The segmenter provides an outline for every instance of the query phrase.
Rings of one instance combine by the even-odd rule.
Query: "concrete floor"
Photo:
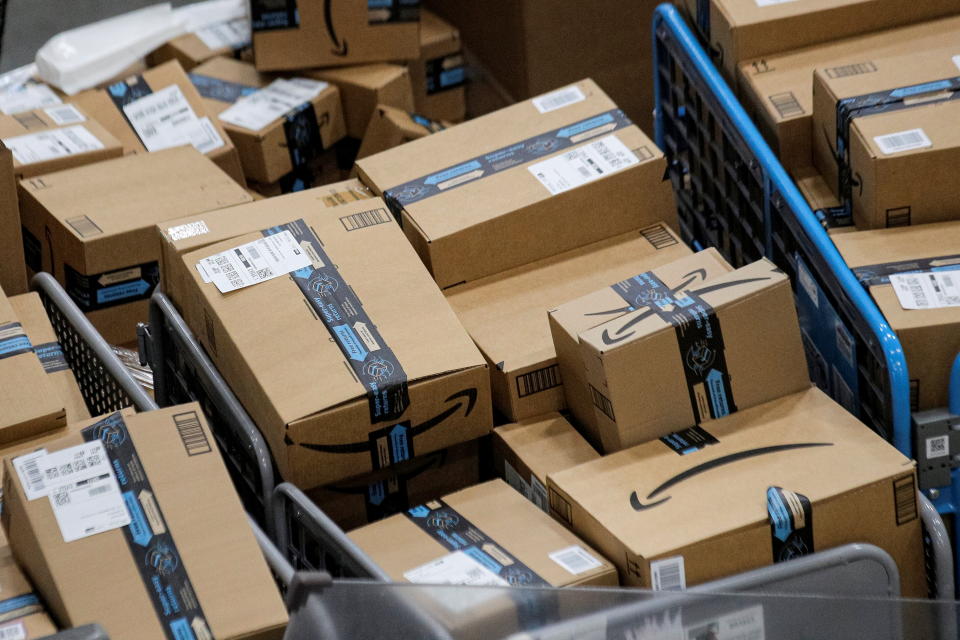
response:
[[[48,39],[61,31],[157,3],[156,0],[7,0],[6,23],[3,40],[0,44],[0,71],[6,71],[33,61],[36,52]],[[174,6],[188,5],[189,0],[171,0]]]

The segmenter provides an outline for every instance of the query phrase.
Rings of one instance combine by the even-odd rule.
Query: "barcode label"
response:
[[[657,561],[651,562],[650,566],[651,570],[652,585],[652,589],[657,591],[676,590],[682,590],[686,588],[685,575],[684,560],[682,556],[676,556]]]
[[[177,241],[209,233],[209,228],[203,220],[199,220],[168,228],[167,235],[170,241]]]
[[[881,152],[886,155],[912,150],[931,147],[932,143],[923,130],[918,128],[916,129],[908,130],[874,137],[874,140]]]
[[[931,459],[949,456],[949,435],[943,435],[941,436],[926,438],[926,455],[927,459]]]
[[[51,118],[56,125],[65,125],[81,123],[86,121],[86,117],[72,104],[64,104],[58,106],[43,108],[44,112]]]
[[[87,215],[67,218],[66,221],[83,239],[94,235],[102,234],[102,231]]]
[[[213,282],[221,293],[225,293],[270,280],[310,265],[313,261],[298,243],[289,230],[285,230],[279,233],[266,236],[227,251],[205,258],[195,265],[205,283]]]
[[[916,499],[916,489],[914,475],[910,475],[894,481],[893,485],[895,506],[896,521],[898,526],[905,524],[914,520],[918,517]]]
[[[509,586],[506,581],[475,559],[463,551],[456,551],[403,573],[404,578],[412,583],[423,584],[444,584],[486,586]]]
[[[0,640],[26,640],[28,636],[27,635],[26,630],[22,622],[17,622],[7,626],[0,627]]]
[[[516,383],[517,387],[518,397],[523,398],[527,396],[560,386],[562,382],[559,369],[559,365],[553,365],[540,369],[518,376]]]
[[[54,129],[13,137],[3,138],[3,142],[11,151],[15,159],[22,165],[37,163],[58,158],[82,154],[104,149],[104,144],[82,125],[75,125],[58,129]]]
[[[599,409],[611,420],[615,421],[614,413],[612,405],[609,399],[593,386],[589,385],[591,390],[592,400],[595,407]]]
[[[380,208],[346,216],[340,218],[341,223],[348,232],[390,222],[393,220],[385,209]]]
[[[570,503],[566,500],[554,489],[550,487],[549,494],[550,513],[561,521],[566,523],[572,526],[572,511]]]
[[[220,120],[252,131],[259,131],[301,105],[312,100],[328,87],[328,83],[305,78],[276,79],[268,86],[241,98],[218,116]]]
[[[602,563],[580,546],[576,545],[553,552],[549,554],[550,559],[572,574],[577,575],[593,570],[602,566]]]
[[[178,146],[190,144],[203,154],[222,147],[225,143],[208,117],[198,118],[189,102],[178,85],[174,84],[122,106],[123,112],[145,148],[151,152]]]
[[[47,491],[39,465],[39,459],[47,454],[46,449],[40,449],[31,453],[18,457],[13,460],[14,467],[20,479],[21,485],[28,500],[33,500],[47,495]]]
[[[889,280],[900,303],[902,308],[910,310],[931,309],[960,306],[960,273],[949,271],[900,274],[893,274],[889,276]]]
[[[678,240],[663,224],[659,224],[640,231],[641,235],[657,250],[678,244]]]
[[[585,96],[579,87],[575,86],[570,86],[532,99],[531,101],[541,114],[547,113],[581,101],[585,100]]]
[[[527,166],[530,173],[540,181],[552,195],[557,195],[636,165],[640,162],[636,155],[619,140],[616,135],[609,135],[543,161]]]
[[[0,93],[0,111],[7,115],[12,115],[55,104],[59,104],[63,101],[47,85],[28,82],[13,90]]]
[[[793,92],[784,92],[771,95],[768,98],[776,109],[781,118],[790,118],[805,114],[805,112],[797,98]]]
[[[824,69],[827,76],[833,79],[865,74],[878,71],[876,65],[872,62],[857,63],[845,65]]]
[[[212,448],[196,412],[188,412],[174,415],[173,419],[188,456],[192,456],[210,453]]]

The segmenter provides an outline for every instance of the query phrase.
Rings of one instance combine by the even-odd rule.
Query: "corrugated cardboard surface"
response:
[[[690,250],[665,224],[659,223],[643,230],[630,232],[466,284],[447,289],[444,294],[489,363],[494,402],[498,410],[513,421],[564,408],[564,391],[557,363],[557,353],[551,339],[547,313],[573,298],[689,254]]]
[[[177,414],[194,411],[208,441],[214,442],[198,405],[191,404],[124,417],[128,437],[132,440],[159,507],[196,593],[214,638],[280,639],[287,619],[286,611],[215,444],[207,453],[190,455],[172,418]],[[121,528],[65,543],[48,498],[28,501],[8,458],[5,465],[3,522],[14,554],[44,597],[54,615],[65,627],[98,621],[113,638],[166,638]],[[78,432],[45,446],[51,452],[84,442]],[[104,593],[123,594],[123,606],[103,606]]]
[[[316,70],[303,73],[309,77],[329,82],[340,89],[347,136],[359,139],[363,137],[368,123],[378,104],[390,106],[409,112],[414,110],[415,106],[410,74],[407,67],[395,64],[377,63],[352,67]]]
[[[33,587],[16,564],[8,547],[4,546],[0,551],[0,592],[5,605],[3,619],[0,623],[0,638],[5,634],[10,638],[29,640],[44,637],[56,633],[57,628],[43,609],[42,604],[30,605],[21,607],[11,606],[14,599],[23,598],[35,595]]]
[[[180,147],[148,154],[138,154],[28,179],[19,183],[23,225],[41,244],[42,270],[52,272],[62,284],[66,284],[65,265],[87,275],[108,273],[160,259],[154,228],[161,221],[189,214],[227,207],[252,201],[247,192],[208,159],[191,147]],[[147,319],[147,300],[91,311],[88,317],[109,342],[118,344],[134,340],[136,323]],[[83,221],[84,236],[68,221]]]
[[[262,237],[260,233],[250,233],[182,255],[190,290],[178,299],[187,320],[242,403],[266,436],[283,477],[306,490],[373,470],[376,445],[371,434],[397,423],[372,423],[366,391],[291,277],[280,277],[224,295],[211,283],[205,285],[194,267],[199,260]],[[303,219],[324,246],[326,252],[401,365],[409,382],[410,403],[400,419],[424,430],[411,440],[412,455],[420,455],[483,436],[492,426],[488,374],[484,361],[392,218],[378,211],[377,224],[355,228],[351,215],[383,207],[382,202],[362,201],[329,209],[311,190],[284,197],[293,210],[282,222]],[[272,199],[249,206],[273,212],[281,199]],[[184,301],[185,296],[195,296],[196,302]],[[260,228],[282,223],[276,219]]]
[[[605,451],[610,452],[654,439],[696,423],[685,371],[701,362],[695,353],[680,353],[676,328],[646,307],[581,332],[579,338],[587,382],[607,399],[610,413],[598,408],[595,412]],[[725,362],[734,405],[741,410],[808,388],[810,384],[789,278],[765,259],[683,290],[697,293],[713,309],[722,333]],[[701,406],[701,418],[708,426],[710,414]],[[709,356],[712,363],[717,354],[704,354]]]
[[[0,285],[10,296],[27,292],[26,268],[24,258],[24,250],[17,192],[17,183],[14,171],[12,153],[0,143]]]
[[[218,56],[230,56],[238,54],[237,50],[227,47],[212,49],[205,44],[202,39],[194,33],[188,33],[171,40],[148,55],[146,59],[149,66],[157,66],[171,60],[178,60],[185,71],[189,72],[206,61]],[[240,51],[239,55],[245,60],[252,60],[252,52],[247,48]]]
[[[431,129],[414,121],[409,113],[384,105],[378,105],[370,119],[357,155],[357,160],[395,147],[410,141],[424,137],[433,133]]]
[[[580,339],[581,333],[625,315],[633,310],[612,287],[615,282],[607,282],[602,289],[595,289],[585,295],[569,299],[549,312],[549,323],[561,376],[564,381],[563,391],[567,405],[585,435],[598,450],[610,452],[619,449],[619,439],[607,429],[601,429],[587,378],[587,369],[581,354]],[[659,260],[659,254],[654,254],[654,260],[645,260],[637,264],[636,269],[620,278],[625,279],[639,274],[645,270],[650,271],[671,288],[695,287],[733,269],[715,249],[711,248],[691,256],[689,251],[675,251],[665,256],[666,260]]]
[[[841,204],[834,191],[816,168],[806,166],[797,169],[791,174],[798,188],[812,210],[816,211],[840,206]]]
[[[415,107],[418,114],[431,119],[458,122],[463,120],[466,114],[466,104],[465,85],[443,90],[431,94],[427,94],[427,66],[430,61],[449,56],[454,56],[450,61],[454,61],[457,55],[462,55],[460,33],[458,29],[432,12],[422,8],[421,13],[420,46],[420,55],[418,59],[408,63],[413,90]],[[466,63],[460,58],[461,65]]]
[[[774,486],[804,495],[811,501],[814,552],[853,542],[873,543],[890,553],[899,567],[903,596],[922,597],[927,593],[923,556],[915,499],[914,464],[815,388],[703,425],[719,442],[683,456],[656,440],[548,477],[552,512],[618,565],[624,584],[650,587],[650,562],[682,555],[688,586],[773,563],[772,536],[766,505],[766,490]],[[784,445],[802,445],[782,450],[763,450]],[[642,508],[638,510],[630,503],[633,493]]]
[[[631,124],[612,133],[641,160],[638,164],[554,196],[527,168],[534,163],[568,152],[563,150],[483,176],[403,207],[401,225],[442,288],[494,274],[662,220],[671,226],[675,224],[671,186],[662,180],[666,164],[661,153],[644,133]],[[586,99],[543,113],[528,100],[357,162],[358,176],[378,194],[477,157],[616,109],[615,105],[592,80],[584,80],[576,84]],[[638,206],[635,193],[643,193],[643,206]],[[576,143],[589,144],[601,134]]]

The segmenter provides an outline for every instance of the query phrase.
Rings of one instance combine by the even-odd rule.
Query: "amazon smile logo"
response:
[[[809,448],[833,446],[833,443],[793,443],[745,450],[708,461],[680,473],[665,481],[648,494],[643,502],[636,491],[631,492],[629,499],[631,505],[635,511],[644,511],[660,505],[668,501],[671,496],[658,497],[670,488],[693,477],[729,464],[756,457],[786,451]]]
[[[333,7],[332,9],[333,0],[325,0],[324,5],[325,26],[329,37],[334,46],[331,51],[335,56],[344,57],[348,55],[348,44],[346,39],[340,40],[337,34],[333,21]]]

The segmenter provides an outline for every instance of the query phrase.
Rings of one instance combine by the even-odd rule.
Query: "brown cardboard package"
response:
[[[867,72],[870,58],[888,56],[901,52],[941,46],[956,39],[956,32],[960,25],[960,18],[953,17],[873,33],[746,61],[739,64],[737,77],[742,102],[782,163],[790,172],[812,164],[813,71],[818,68],[830,69],[832,75],[853,74]]]
[[[954,126],[960,113],[960,105],[947,99],[952,94],[949,80],[957,75],[955,45],[861,62],[870,72],[836,77],[819,68],[814,75],[814,157],[816,166],[841,199],[845,196],[839,191],[837,102],[857,97],[872,103],[880,99],[890,103],[893,109],[853,117],[848,128],[848,161],[853,187],[849,188],[854,222],[861,229],[879,228],[946,221],[958,217],[955,202],[960,193],[951,168],[960,152],[960,136]]]
[[[48,493],[29,493],[11,459],[5,459],[3,522],[14,554],[43,596],[55,618],[66,627],[98,621],[112,638],[162,639],[193,629],[198,637],[281,639],[287,619],[286,611],[198,405],[192,404],[125,416],[114,414],[79,432],[45,445],[46,452],[31,462],[42,473],[47,460],[52,465],[79,459],[89,465],[87,473],[102,469],[104,475],[85,480],[83,475],[67,476],[64,471],[55,485],[43,487]],[[103,606],[103,592],[123,593],[123,606]],[[168,592],[178,595],[180,608],[163,615]],[[98,503],[83,495],[96,490]],[[60,499],[62,495],[71,498],[65,507]],[[24,478],[31,478],[26,464]]]
[[[282,477],[307,490],[384,467],[485,435],[492,427],[488,372],[482,357],[379,199],[329,208],[310,190],[249,205],[272,212],[266,233],[252,232],[181,255],[188,290],[177,298],[186,320],[268,441]],[[239,247],[260,240],[256,252],[303,253],[298,271],[223,294],[241,272],[217,265],[237,255]],[[209,283],[195,266],[203,260]],[[250,250],[238,252],[257,263]],[[285,205],[285,220],[278,220]]]
[[[159,279],[159,253],[154,228],[157,223],[170,218],[246,203],[252,200],[245,190],[208,159],[191,147],[184,146],[148,154],[138,154],[28,179],[20,182],[21,217],[28,243],[38,247],[30,267],[33,271],[48,271],[55,276],[108,342],[120,344],[134,340],[137,321],[147,321],[148,298]]]
[[[349,537],[381,567],[393,580],[424,584],[466,584],[500,586],[617,586],[617,572],[613,565],[502,481],[497,479],[449,495],[348,533]],[[417,600],[441,623],[453,629],[457,637],[481,638],[502,637],[502,630],[492,626],[505,623],[506,613],[516,605],[507,595],[478,591],[468,604],[461,601],[456,608],[445,598],[432,598],[428,591],[417,595]],[[467,542],[457,549],[457,539]]]
[[[909,272],[933,272],[951,268],[960,252],[960,222],[948,222],[896,229],[883,229],[844,234],[833,238],[838,250],[861,282],[868,290],[901,342],[907,362],[911,391],[911,409],[915,411],[944,407],[948,405],[948,383],[954,356],[960,349],[960,309],[953,307],[938,307],[931,298],[931,308],[904,310],[888,275]],[[944,275],[949,277],[954,271],[946,271]]]
[[[29,177],[122,156],[123,152],[122,144],[98,123],[90,119],[72,104],[63,104],[17,114],[12,116],[0,115],[0,134],[5,146],[14,153],[14,171],[18,178]]]
[[[260,196],[269,198],[342,181],[349,177],[347,172],[340,167],[341,160],[337,150],[338,144],[335,148],[322,151],[318,151],[317,155],[305,165],[285,175],[275,182],[267,183],[247,180],[248,188],[257,192]],[[351,142],[351,138],[340,143]]]
[[[2,289],[0,289],[0,444],[37,435],[66,425],[65,404],[59,395],[57,387],[45,372],[22,323]]]
[[[467,80],[467,69],[462,50],[459,30],[432,12],[421,10],[420,57],[408,64],[413,90],[416,112],[429,119],[461,122],[466,116],[465,84]]]
[[[493,460],[496,474],[543,511],[549,512],[546,483],[548,474],[568,469],[601,457],[564,417],[558,413],[553,412],[495,428],[493,432]]]
[[[216,115],[238,151],[245,177],[256,182],[271,183],[311,160],[321,149],[328,149],[346,134],[339,89],[327,83],[314,89],[320,89],[316,95],[284,113],[278,102],[269,103],[267,96],[274,96],[275,87],[255,99],[276,117],[262,128],[253,129],[268,119],[258,117],[255,124],[242,126],[233,122],[228,109],[238,101],[271,84],[271,79],[260,74],[252,64],[222,57],[212,59],[196,68],[189,77],[206,104],[209,113]],[[295,99],[285,93],[284,98]]]
[[[657,299],[656,309],[645,306],[579,333],[581,364],[591,393],[604,452],[608,453],[651,440],[692,424],[700,424],[810,387],[789,278],[768,261],[764,259],[685,289],[675,295],[650,272],[622,283],[623,299]]]
[[[176,37],[149,54],[146,58],[147,64],[152,67],[157,66],[171,60],[177,60],[187,72],[209,60],[218,56],[232,57],[252,62],[253,55],[249,22],[245,17],[235,20],[207,25],[198,30]]]
[[[65,408],[65,419],[68,424],[88,419],[90,415],[74,374],[66,362],[63,351],[38,294],[32,292],[9,298],[9,302],[32,345],[34,350]]]
[[[125,153],[144,153],[182,144],[193,144],[197,149],[206,154],[239,184],[243,184],[243,176],[238,153],[219,121],[205,107],[201,97],[178,62],[172,61],[127,77],[107,88],[85,91],[72,96],[70,100],[103,126],[122,143]]]
[[[0,604],[3,608],[2,622],[0,622],[0,638],[9,638],[21,640],[33,640],[57,633],[57,628],[46,612],[34,591],[33,587],[17,565],[11,554],[9,547],[4,546],[0,551]]]
[[[714,248],[691,255],[689,251],[668,253],[663,260],[647,260],[634,263],[634,270],[617,274],[623,279],[619,282],[609,279],[603,283],[603,288],[594,287],[590,292],[577,297],[569,297],[561,304],[550,310],[548,319],[560,375],[564,382],[563,389],[566,404],[585,437],[601,452],[611,452],[620,449],[620,440],[610,428],[601,428],[595,407],[604,405],[599,391],[591,391],[581,351],[580,336],[583,332],[612,321],[634,311],[645,307],[649,299],[630,293],[633,285],[647,270],[673,291],[678,291],[699,286],[733,270]]]
[[[384,105],[378,105],[370,119],[357,155],[357,160],[392,148],[413,140],[421,138],[446,128],[446,124],[429,120],[419,115]]]
[[[817,211],[838,207],[842,204],[836,196],[834,191],[816,168],[805,166],[799,168],[792,172],[792,176],[798,188],[812,210]]]
[[[954,0],[917,0],[907,3],[900,0],[805,0],[801,2],[785,2],[774,0],[709,0],[709,10],[707,39],[727,77],[734,79],[739,62],[815,44],[902,25],[914,23],[956,13],[958,8]],[[682,0],[690,15],[697,15],[698,0]]]
[[[926,579],[913,463],[815,387],[659,440],[649,442],[548,477],[551,513],[617,564],[623,584],[663,589],[691,586],[808,553],[856,542],[874,544],[888,552],[898,565],[904,597],[926,597]],[[767,509],[787,515],[784,529],[792,534],[775,538]],[[782,512],[784,498],[790,503]]]
[[[652,141],[622,113],[594,82],[588,79],[356,162],[359,178],[377,193],[385,195],[410,240],[442,288],[478,279],[663,220],[672,227],[675,223],[670,185],[662,180],[666,162]]]
[[[475,440],[414,458],[388,470],[382,470],[308,491],[307,495],[335,522],[346,531],[405,511],[412,507],[476,484],[480,481],[479,441]]]
[[[298,69],[310,67],[337,67],[361,63],[397,60],[415,60],[419,54],[419,3],[394,2],[379,8],[362,3],[352,2],[332,4],[321,0],[300,0],[296,3],[289,2],[285,4],[260,0],[251,2],[251,12],[255,61],[259,69],[268,71]]]
[[[351,67],[316,70],[302,72],[308,77],[328,82],[340,89],[347,136],[359,139],[363,138],[366,128],[378,105],[387,105],[409,112],[414,111],[415,105],[410,73],[404,65],[378,63]]]
[[[495,407],[508,418],[515,421],[564,408],[564,391],[547,317],[548,312],[568,300],[648,269],[690,254],[690,249],[662,222],[638,231],[629,232],[446,290],[447,299],[488,362]]]
[[[0,287],[10,295],[17,295],[27,291],[27,282],[23,240],[17,192],[17,182],[14,171],[13,153],[0,143]]]

